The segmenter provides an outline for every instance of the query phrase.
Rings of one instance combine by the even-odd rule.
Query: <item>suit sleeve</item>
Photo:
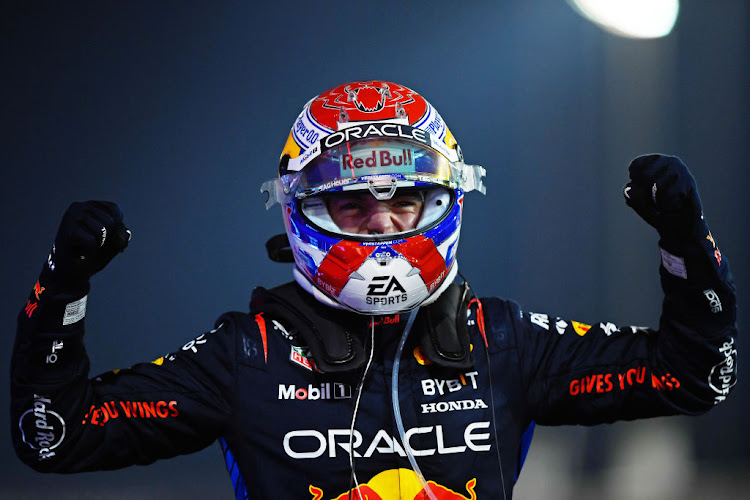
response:
[[[583,323],[544,314],[515,311],[510,314],[516,336],[521,375],[534,419],[542,425],[595,424],[665,415],[702,413],[725,400],[737,380],[736,311],[735,291],[728,265],[709,233],[704,241],[675,249],[659,247],[663,257],[660,273],[664,299],[658,329],[628,326],[621,327],[609,322]]]
[[[220,436],[231,412],[235,380],[236,338],[232,323],[223,324],[187,343],[175,352],[161,358],[89,379],[89,361],[83,344],[85,306],[88,288],[74,292],[49,290],[38,282],[20,313],[11,366],[11,431],[15,450],[20,459],[34,469],[45,472],[71,472],[119,468],[133,464],[147,464],[159,459],[196,451],[207,446]]]

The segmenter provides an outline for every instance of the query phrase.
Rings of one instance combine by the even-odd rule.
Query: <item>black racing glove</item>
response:
[[[57,233],[53,247],[41,274],[40,281],[45,284],[60,289],[68,289],[86,286],[91,276],[103,269],[115,256],[126,248],[132,234],[124,224],[122,212],[117,204],[106,201],[73,202],[64,214]]]
[[[661,237],[659,242],[663,268],[669,274],[678,278],[675,286],[680,286],[678,282],[689,280],[697,287],[708,290],[712,288],[718,290],[722,282],[730,283],[731,279],[726,261],[719,250],[703,216],[702,206],[694,178],[681,160],[674,156],[654,154],[636,157],[629,166],[630,181],[624,187],[625,202],[658,231]]]
[[[662,239],[670,246],[701,240],[708,234],[708,229],[703,218],[702,207],[695,180],[685,165],[678,157],[656,154],[639,156],[633,160],[629,167],[630,182],[625,185],[624,190],[625,202],[632,208],[648,223],[658,231]]]

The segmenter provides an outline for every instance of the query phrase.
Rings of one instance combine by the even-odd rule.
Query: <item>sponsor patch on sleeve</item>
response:
[[[87,296],[85,296],[80,299],[66,305],[66,306],[63,318],[63,326],[76,323],[85,317],[87,300]]]
[[[669,273],[680,278],[687,279],[687,274],[684,259],[668,252],[660,247],[662,264]]]

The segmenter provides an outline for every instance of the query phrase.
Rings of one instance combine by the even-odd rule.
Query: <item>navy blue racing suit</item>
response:
[[[524,311],[514,302],[489,297],[462,305],[472,351],[471,366],[456,368],[429,359],[415,333],[408,338],[400,360],[398,388],[405,443],[399,436],[391,401],[394,354],[408,315],[354,317],[347,333],[361,339],[369,363],[349,369],[321,370],[305,339],[278,310],[269,311],[255,301],[250,311],[222,314],[213,328],[164,357],[89,379],[81,301],[89,290],[56,291],[37,284],[20,316],[12,366],[13,439],[17,455],[32,468],[47,472],[72,472],[119,468],[197,451],[219,440],[238,498],[346,499],[357,481],[363,498],[424,498],[423,487],[409,463],[404,447],[409,446],[435,498],[510,498],[535,425],[592,424],[665,415],[702,413],[725,399],[736,380],[736,299],[726,260],[714,263],[709,278],[698,283],[660,270],[665,297],[659,329],[618,326],[608,322],[579,322],[547,314]],[[328,318],[335,310],[318,303],[314,314]],[[307,294],[294,283],[284,293]],[[259,288],[254,295],[262,297],[272,293]]]

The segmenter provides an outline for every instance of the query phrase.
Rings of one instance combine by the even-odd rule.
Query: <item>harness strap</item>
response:
[[[307,345],[317,370],[328,373],[352,370],[363,366],[366,357],[361,339],[361,331],[370,324],[371,317],[344,310],[339,310],[323,305],[296,283],[292,282],[269,290],[259,287],[254,290],[250,304],[251,313],[255,318],[259,314],[264,314],[266,318],[276,318],[286,323],[301,336]],[[421,308],[415,322],[414,333],[419,340],[425,356],[434,364],[457,369],[467,369],[473,366],[474,359],[471,351],[470,334],[466,319],[470,298],[468,285],[451,284],[435,302]]]

